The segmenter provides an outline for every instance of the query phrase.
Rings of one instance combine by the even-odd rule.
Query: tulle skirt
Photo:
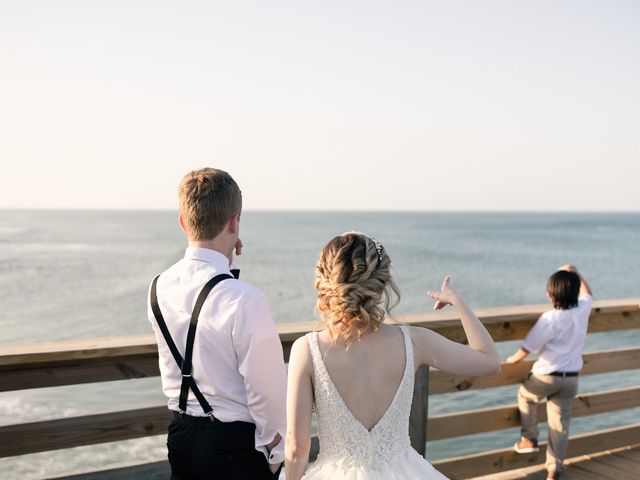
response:
[[[309,466],[303,477],[304,480],[429,480],[447,480],[447,478],[439,472],[426,460],[412,450],[405,455],[400,455],[387,462],[379,462],[375,467],[364,464],[356,464],[340,458],[325,458],[319,457],[315,463]]]

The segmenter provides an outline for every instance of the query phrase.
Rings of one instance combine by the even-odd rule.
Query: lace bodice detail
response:
[[[318,462],[329,459],[339,459],[342,464],[348,467],[364,466],[375,469],[379,468],[385,463],[406,452],[413,452],[408,435],[409,420],[414,384],[413,352],[410,334],[407,327],[401,328],[404,339],[406,358],[404,373],[396,394],[387,410],[379,421],[371,430],[367,430],[351,413],[329,375],[318,347],[317,332],[310,332],[308,336],[314,371],[315,402],[320,448]]]

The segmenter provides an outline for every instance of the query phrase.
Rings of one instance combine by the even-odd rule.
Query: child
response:
[[[582,351],[587,332],[588,321],[592,304],[591,289],[573,265],[564,265],[549,278],[547,285],[547,296],[555,308],[544,313],[529,332],[519,350],[507,359],[506,363],[516,363],[522,361],[532,352],[540,351],[539,356],[527,378],[518,390],[518,403],[521,420],[521,439],[513,447],[517,453],[529,453],[538,451],[537,405],[545,398],[547,399],[548,446],[546,456],[547,479],[558,479],[566,455],[572,402],[577,393],[578,375],[583,364]]]

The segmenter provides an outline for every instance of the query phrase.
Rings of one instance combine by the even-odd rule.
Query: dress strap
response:
[[[318,332],[312,331],[306,335],[309,343],[310,351],[314,368],[322,359],[320,351],[317,338]]]
[[[409,371],[413,373],[414,355],[412,341],[410,332],[408,326],[403,325],[399,327],[403,334],[405,345],[406,358],[406,362]]]
[[[308,332],[307,336],[309,343],[314,375],[317,383],[316,387],[323,384],[325,389],[331,390],[335,388],[337,390],[331,379],[325,364],[319,347],[318,338],[318,331]]]

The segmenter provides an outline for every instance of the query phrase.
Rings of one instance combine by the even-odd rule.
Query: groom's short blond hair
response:
[[[193,240],[209,240],[215,238],[233,216],[241,214],[242,202],[241,192],[236,182],[227,172],[212,168],[204,168],[189,172],[181,181],[178,191],[180,212],[188,232],[189,238]]]

